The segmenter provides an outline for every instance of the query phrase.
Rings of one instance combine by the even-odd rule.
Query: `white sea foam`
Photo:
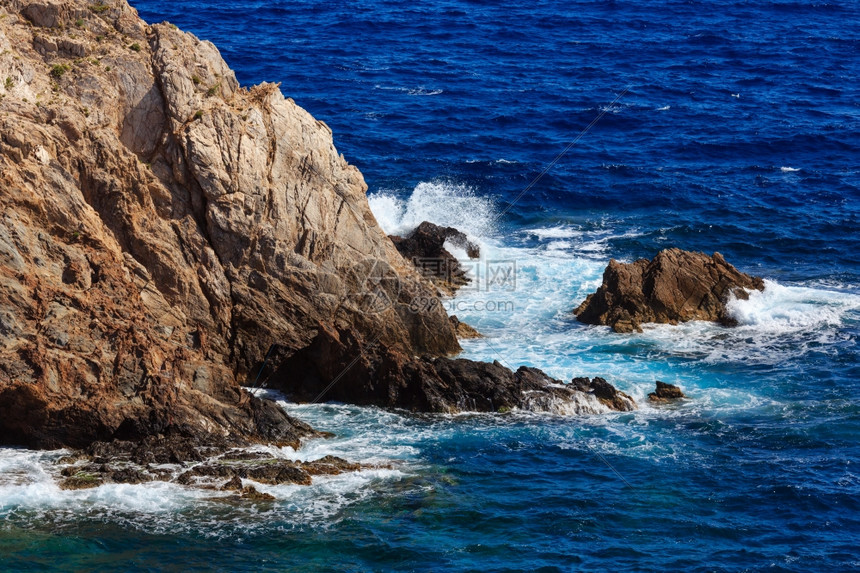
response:
[[[383,230],[389,234],[406,234],[425,220],[441,225],[454,227],[476,240],[491,238],[495,230],[496,207],[492,199],[478,195],[468,186],[447,182],[423,182],[418,184],[408,197],[404,198],[392,192],[382,191],[368,195],[368,200],[372,211]]]
[[[422,86],[417,88],[410,89],[406,92],[410,95],[429,96],[442,94],[444,90],[440,89],[429,89]]]
[[[671,109],[671,106],[667,105],[656,109],[656,111],[666,111]]]
[[[539,239],[572,238],[582,236],[583,232],[581,229],[570,225],[557,225],[550,227],[540,227],[526,230],[526,233],[533,235]]]
[[[785,172],[798,172],[802,170],[800,168],[786,167],[780,167],[780,171]]]
[[[258,393],[276,399],[292,414],[311,423],[317,428],[337,432],[335,438],[310,440],[299,449],[258,446],[252,448],[277,458],[308,461],[334,455],[375,467],[333,476],[316,476],[310,486],[260,484],[243,480],[277,499],[270,504],[237,501],[228,493],[162,482],[139,484],[108,484],[85,490],[62,490],[59,486],[61,467],[55,462],[68,451],[43,452],[0,447],[0,520],[11,519],[24,526],[49,519],[56,523],[83,520],[107,521],[143,531],[158,533],[173,533],[190,530],[213,537],[242,535],[269,529],[272,523],[323,525],[330,523],[349,505],[378,494],[379,490],[409,478],[421,467],[418,444],[435,434],[431,424],[419,424],[399,414],[378,409],[334,404],[300,405],[285,402],[279,394],[264,390]]]
[[[854,294],[829,291],[795,286],[791,287],[783,286],[773,281],[766,281],[764,291],[752,291],[747,300],[732,298],[727,305],[730,315],[737,320],[742,327],[751,327],[759,331],[778,333],[788,333],[800,331],[808,331],[819,327],[838,326],[847,312],[860,309],[860,297]]]

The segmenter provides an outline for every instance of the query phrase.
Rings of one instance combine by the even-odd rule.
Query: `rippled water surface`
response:
[[[359,570],[548,570],[844,571],[860,568],[860,359],[860,188],[860,8],[856,2],[764,1],[492,2],[472,1],[263,2],[134,0],[147,21],[169,21],[215,43],[244,85],[270,80],[333,129],[337,148],[366,175],[373,212],[387,232],[404,232],[424,220],[459,227],[481,243],[484,257],[471,268],[478,279],[499,268],[515,268],[515,281],[494,289],[468,288],[446,305],[488,337],[463,344],[466,357],[538,366],[558,378],[602,375],[638,400],[638,412],[576,418],[524,415],[421,416],[334,404],[283,407],[338,437],[273,454],[312,460],[331,453],[386,468],[316,480],[312,487],[259,487],[278,498],[272,504],[234,504],[214,494],[173,485],[111,486],[69,493],[57,489],[52,462],[63,453],[0,449],[0,555],[6,569]],[[622,335],[576,323],[570,311],[597,287],[608,259],[634,260],[670,246],[721,253],[741,269],[767,278],[765,293],[730,304],[740,326],[731,330],[703,323],[647,327],[642,334]],[[680,385],[691,399],[673,406],[649,407],[647,397],[657,379]],[[559,161],[524,194],[519,196],[555,158]]]

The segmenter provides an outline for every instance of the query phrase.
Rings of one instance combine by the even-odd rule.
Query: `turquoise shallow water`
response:
[[[527,415],[421,416],[334,404],[285,408],[339,437],[274,454],[311,460],[330,453],[388,468],[322,479],[310,487],[268,488],[278,501],[269,505],[233,505],[203,492],[170,485],[106,486],[83,492],[60,492],[50,462],[61,454],[0,449],[0,554],[5,570],[542,570],[844,571],[860,567],[860,362],[856,345],[860,331],[860,253],[858,4],[851,2],[517,2],[441,1],[415,5],[395,0],[353,3],[138,0],[134,4],[149,21],[167,20],[216,43],[244,85],[268,79],[333,128],[336,146],[366,174],[373,211],[386,231],[403,231],[425,219],[459,227],[481,242],[484,256],[473,269],[479,285],[445,304],[489,337],[464,344],[465,357],[539,366],[558,378],[602,375],[642,403],[638,412],[574,418]],[[631,260],[670,246],[720,252],[742,269],[768,278],[766,293],[731,307],[741,326],[732,331],[706,324],[652,327],[628,337],[575,323],[569,311],[597,286],[608,259]],[[679,405],[652,409],[644,400],[657,379],[681,385],[691,399]],[[516,204],[511,203],[586,125],[606,108],[604,117]],[[500,268],[514,269],[515,282],[488,288],[482,279]]]

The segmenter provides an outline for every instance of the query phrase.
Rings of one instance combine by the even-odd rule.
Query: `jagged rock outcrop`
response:
[[[353,328],[408,356],[442,356],[459,350],[454,330],[440,304],[417,310],[409,307],[415,298],[431,299],[436,294],[394,247],[377,224],[366,203],[364,178],[335,151],[330,129],[283,96],[275,84],[241,88],[214,46],[168,24],[148,26],[124,0],[9,0],[0,5],[0,441],[40,447],[83,446],[95,440],[138,439],[155,434],[292,443],[313,432],[275,407],[240,390],[239,383],[252,379],[274,344],[282,351],[274,359],[310,345],[322,323],[332,328]]]
[[[374,340],[367,341],[350,330],[340,331],[321,328],[317,337],[310,346],[292,355],[268,379],[269,385],[283,391],[291,398],[300,401],[330,400],[408,409],[413,411],[453,413],[463,411],[497,412],[517,409],[564,414],[584,414],[615,410],[626,411],[637,408],[633,399],[618,391],[603,379],[575,379],[573,384],[564,384],[536,369],[521,366],[515,373],[498,362],[488,363],[442,357],[415,359]]]
[[[726,310],[726,303],[730,296],[746,300],[750,289],[764,290],[764,280],[740,272],[717,253],[710,257],[701,252],[689,252],[674,248],[659,252],[651,261],[643,258],[632,263],[620,263],[612,259],[603,274],[603,284],[574,311],[578,320],[585,323],[610,326],[617,332],[641,331],[641,323],[666,323],[673,324],[693,320],[716,321],[728,326],[734,323]]]
[[[610,409],[620,411],[630,411],[636,409],[635,402],[631,396],[619,391],[604,379],[599,377],[591,379],[583,377],[573,378],[571,385],[572,388],[581,392],[592,394],[602,403]]]
[[[400,254],[415,265],[417,269],[446,295],[453,295],[461,287],[468,284],[470,280],[458,260],[444,246],[446,241],[466,251],[468,257],[474,259],[480,256],[480,248],[460,231],[452,227],[444,227],[425,221],[405,237],[393,235],[389,236]]]
[[[674,385],[665,383],[660,381],[656,381],[656,388],[654,392],[648,394],[649,401],[657,403],[665,403],[686,397],[680,388]]]
[[[483,338],[483,335],[473,327],[466,323],[459,320],[459,318],[455,315],[451,315],[449,320],[454,328],[457,336],[460,339],[468,339]]]

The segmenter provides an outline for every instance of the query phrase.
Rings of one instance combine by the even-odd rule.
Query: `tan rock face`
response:
[[[764,290],[763,280],[740,272],[717,253],[710,257],[703,253],[683,251],[679,249],[667,249],[659,253],[650,261],[643,259],[627,264],[611,260],[605,271],[601,287],[587,298],[574,312],[580,321],[589,324],[609,325],[617,332],[641,331],[640,325],[649,322],[674,324],[692,320],[716,321],[728,325],[732,322],[726,311],[726,303],[730,295],[744,299],[748,298],[747,290]]]
[[[83,445],[95,439],[134,438],[154,433],[211,434],[291,441],[311,430],[240,391],[238,383],[253,377],[273,343],[285,354],[308,345],[323,324],[338,328],[355,328],[409,355],[443,355],[459,350],[455,333],[440,305],[417,313],[408,308],[414,297],[434,297],[433,291],[402,258],[378,226],[366,203],[364,178],[334,150],[331,131],[269,84],[242,89],[214,46],[165,23],[148,27],[125,1],[11,0],[0,6],[0,433],[5,441],[42,446]]]

